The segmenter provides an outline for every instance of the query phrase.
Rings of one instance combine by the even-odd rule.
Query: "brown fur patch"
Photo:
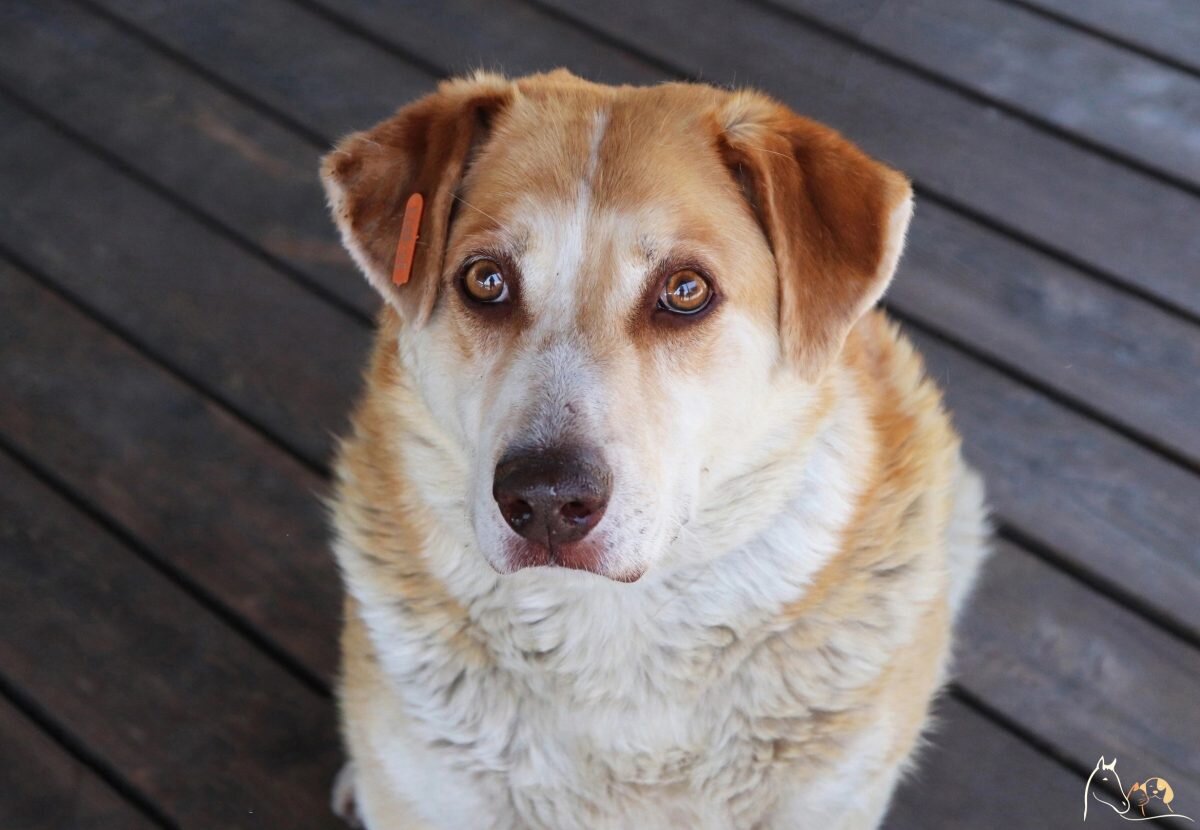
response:
[[[431,635],[443,638],[456,652],[486,663],[486,655],[469,633],[470,624],[465,611],[431,572],[424,558],[430,529],[428,510],[413,491],[404,473],[405,413],[395,402],[411,392],[401,369],[395,347],[399,317],[387,307],[381,313],[379,333],[366,378],[368,392],[353,415],[351,435],[343,441],[334,467],[337,475],[332,504],[340,542],[365,559],[375,578],[382,581],[414,620],[420,620]]]
[[[859,601],[871,601],[876,595],[895,596],[894,580],[879,580],[879,576],[903,576],[906,582],[918,574],[939,581],[943,576],[929,570],[933,565],[927,552],[938,548],[949,518],[950,485],[959,454],[959,441],[941,404],[941,394],[925,376],[920,357],[880,312],[867,314],[850,334],[842,358],[855,383],[856,391],[865,398],[876,441],[870,479],[855,507],[855,514],[846,531],[842,555],[836,556],[818,575],[805,598],[784,613],[791,618],[804,616],[820,605],[841,595],[856,596]],[[922,592],[936,593],[933,587]]]
[[[711,128],[727,162],[751,191],[749,195],[773,249],[779,269],[781,306],[780,325],[791,355],[808,375],[814,377],[831,361],[854,322],[879,297],[891,277],[895,262],[890,249],[897,248],[908,219],[903,213],[912,193],[905,176],[874,160],[830,128],[800,116],[760,94],[744,92],[729,96]]]

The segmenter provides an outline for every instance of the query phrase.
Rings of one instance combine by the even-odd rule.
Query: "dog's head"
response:
[[[906,178],[869,158],[837,134],[758,94],[687,84],[642,88],[596,86],[561,71],[512,81],[487,74],[448,82],[371,130],[347,137],[324,161],[323,176],[344,242],[401,322],[402,359],[425,404],[466,460],[466,509],[482,554],[501,573],[551,563],[629,581],[678,551],[682,534],[693,549],[720,547],[706,515],[731,520],[771,494],[747,485],[791,439],[805,413],[817,406],[819,382],[857,319],[880,297],[896,267],[912,205]],[[392,283],[393,262],[407,200],[418,191],[426,203],[410,281]]]

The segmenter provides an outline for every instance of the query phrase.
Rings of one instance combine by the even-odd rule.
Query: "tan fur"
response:
[[[651,827],[784,828],[820,816],[821,827],[875,827],[926,723],[930,701],[946,677],[951,624],[985,552],[982,490],[960,458],[958,439],[914,349],[879,312],[868,311],[891,278],[910,211],[907,181],[831,132],[756,94],[680,84],[644,89],[602,87],[560,72],[508,82],[493,76],[455,83],[341,147],[325,166],[336,218],[377,285],[398,229],[390,205],[402,203],[414,178],[466,202],[423,229],[428,258],[418,314],[390,287],[361,403],[339,455],[333,508],[339,561],[348,587],[340,696],[355,799],[371,827]],[[772,337],[776,349],[756,376],[796,405],[761,415],[780,421],[730,459],[714,437],[690,503],[700,514],[640,565],[632,585],[540,568],[498,577],[483,562],[466,519],[477,507],[465,485],[496,462],[470,443],[513,389],[505,379],[565,337],[616,394],[601,414],[568,418],[570,430],[603,429],[650,460],[686,396],[729,379],[721,362],[761,355],[743,344]],[[483,317],[453,293],[456,260],[490,244],[529,265],[527,211],[574,201],[589,205],[588,217],[616,216],[611,245],[582,237],[566,335],[525,305],[506,317]],[[723,305],[699,323],[667,328],[650,316],[655,272],[694,254],[718,275]],[[440,361],[474,378],[463,424],[449,427],[423,352],[436,342]],[[814,523],[793,571],[778,523],[792,514]],[[434,153],[407,131],[415,113],[436,113],[434,130],[456,149]],[[782,567],[778,600],[734,583],[757,567]],[[836,494],[823,493],[818,463],[837,465]],[[747,432],[722,416],[705,428],[715,437]],[[632,269],[650,274],[640,287],[607,276]],[[620,236],[623,215],[642,216],[635,239]],[[369,143],[398,132],[392,159]],[[828,510],[810,516],[805,498],[829,498]],[[789,482],[800,501],[758,480]],[[560,631],[550,621],[566,614],[583,621]],[[485,133],[475,118],[481,105],[490,109]],[[707,525],[708,515],[729,515],[728,525]],[[688,543],[708,558],[689,562]],[[530,273],[528,285],[558,285]]]

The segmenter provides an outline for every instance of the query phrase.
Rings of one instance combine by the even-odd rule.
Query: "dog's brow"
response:
[[[513,228],[502,226],[486,232],[477,237],[473,235],[464,245],[477,253],[481,253],[489,251],[495,253],[503,253],[519,261],[527,253],[530,239],[530,231],[525,228]]]
[[[637,247],[640,254],[644,259],[648,263],[654,264],[658,256],[657,247],[648,236],[643,236],[638,239]]]
[[[480,208],[472,204],[459,195],[457,194],[453,194],[453,198],[457,201],[476,211],[494,222],[498,225],[501,225],[498,219],[484,211]]]

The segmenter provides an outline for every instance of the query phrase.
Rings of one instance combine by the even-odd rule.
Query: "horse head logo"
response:
[[[1117,760],[1115,756],[1109,763],[1102,755],[1085,783],[1084,821],[1087,819],[1089,804],[1093,799],[1112,808],[1118,814],[1123,815],[1129,811],[1130,805],[1115,768]]]

